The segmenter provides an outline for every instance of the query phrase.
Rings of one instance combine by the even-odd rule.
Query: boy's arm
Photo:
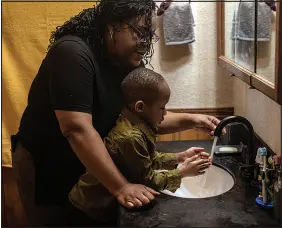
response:
[[[132,181],[138,183],[143,184],[156,190],[160,190],[167,189],[174,192],[179,188],[181,181],[181,177],[178,169],[160,172],[155,171],[153,165],[153,161],[148,151],[146,142],[141,135],[133,135],[126,138],[122,143],[122,145],[119,145],[122,152],[122,164],[124,164],[126,170]]]
[[[154,169],[167,169],[169,170],[174,169],[176,168],[178,163],[177,160],[177,153],[164,153],[155,151],[152,160],[153,158]]]

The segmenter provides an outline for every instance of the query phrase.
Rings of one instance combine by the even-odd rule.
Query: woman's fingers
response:
[[[140,195],[136,197],[132,197],[125,199],[119,199],[119,202],[124,206],[130,209],[131,208],[136,207],[140,207],[150,202],[150,200],[146,197],[142,195],[141,197]]]
[[[135,207],[141,207],[143,205],[141,201],[139,199],[135,198],[133,199],[131,200],[133,201],[128,201],[133,203]]]
[[[141,201],[143,205],[150,203],[150,201],[154,200],[155,196],[153,195],[159,195],[160,193],[151,188],[147,187],[148,186],[143,186],[144,188],[145,189],[141,192],[143,193],[136,196],[139,200],[140,201]]]
[[[154,200],[155,196],[151,193],[149,191],[145,191],[144,190],[143,195],[149,199],[150,201]]]
[[[119,196],[117,198],[120,203],[124,206],[128,208],[136,207],[140,207],[149,203],[153,200],[154,200],[155,196],[161,194],[150,188],[143,185],[137,184],[128,184],[128,186],[125,186],[123,190]]]
[[[149,187],[145,186],[145,189],[150,193],[154,195],[160,195],[160,193]]]
[[[126,204],[122,206],[126,206],[128,208],[133,208],[134,206],[134,204],[132,202],[128,201],[124,203]]]
[[[134,203],[131,202],[133,201],[127,200],[122,196],[120,196],[118,197],[117,198],[120,204],[124,206],[125,207],[129,208],[129,209],[134,207]]]

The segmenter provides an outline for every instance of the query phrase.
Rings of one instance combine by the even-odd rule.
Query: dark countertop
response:
[[[195,199],[189,199],[173,197],[163,194],[157,197],[155,201],[148,206],[140,209],[128,210],[123,207],[120,207],[119,225],[123,227],[211,227],[280,227],[279,223],[274,218],[273,211],[260,208],[255,202],[258,192],[258,188],[251,186],[249,182],[245,181],[241,175],[238,166],[237,158],[234,156],[214,157],[213,162],[224,166],[234,173],[236,180],[235,184],[231,190],[221,195],[209,198]],[[186,141],[164,142],[158,142],[157,147],[158,151],[167,152],[176,152],[183,151],[193,146],[197,146],[204,147],[206,151],[210,151],[212,146],[213,140],[200,140],[196,141]]]

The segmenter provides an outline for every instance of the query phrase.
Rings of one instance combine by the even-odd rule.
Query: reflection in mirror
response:
[[[238,64],[253,72],[255,71],[255,57],[254,59],[255,51],[255,44],[254,40],[255,36],[255,2],[246,2],[242,1],[238,2],[225,1],[224,9],[225,25],[225,56],[231,59]]]
[[[258,24],[257,35],[258,39],[257,46],[257,60],[256,73],[269,81],[274,84],[275,80],[275,67],[276,47],[275,49],[276,43],[276,9],[274,0],[269,2],[273,5],[269,5],[264,2],[258,2]]]
[[[233,2],[229,1],[225,1],[224,6],[225,28],[225,56],[231,59],[238,64],[255,73],[263,77],[272,83],[274,83],[275,73],[275,61],[276,29],[275,1],[261,1],[257,2],[253,1],[242,0],[238,2]],[[255,51],[255,13],[256,3],[257,5],[257,53]],[[257,54],[257,58],[255,59],[255,54]]]

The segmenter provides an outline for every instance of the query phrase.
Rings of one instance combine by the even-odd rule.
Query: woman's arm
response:
[[[180,113],[167,112],[167,115],[165,115],[164,119],[158,127],[160,135],[161,134],[168,134],[186,130],[194,128],[195,129],[204,131],[210,134],[213,134],[213,132],[220,121],[215,117],[207,115],[198,114]]]
[[[154,199],[154,195],[159,194],[153,190],[142,185],[134,185],[129,183],[119,171],[114,164],[105,147],[101,138],[92,125],[92,117],[90,114],[78,112],[56,110],[55,112],[60,125],[61,130],[63,134],[68,140],[73,150],[89,172],[93,175],[118,199],[121,204],[127,207],[138,206],[148,203]]]

